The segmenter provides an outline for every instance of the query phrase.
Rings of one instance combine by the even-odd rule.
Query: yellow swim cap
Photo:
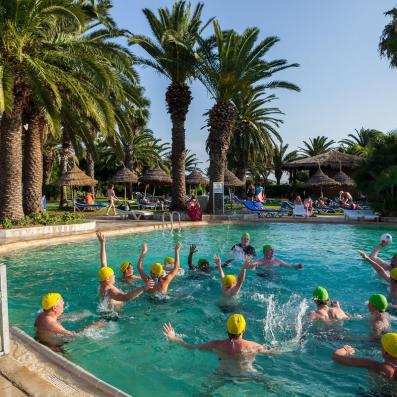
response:
[[[55,306],[62,297],[61,294],[57,293],[48,293],[42,297],[42,302],[41,300],[43,310],[48,310]]]
[[[163,272],[163,267],[160,263],[156,263],[152,265],[150,269],[150,272],[156,274],[157,276],[161,276]]]
[[[234,335],[238,335],[245,331],[246,326],[246,322],[244,318],[241,314],[232,314],[228,319],[226,324],[228,333]]]
[[[229,288],[234,283],[236,278],[235,277],[234,275],[227,275],[223,278],[222,282],[224,287]]]
[[[172,257],[166,257],[164,260],[164,264],[165,266],[171,263],[174,263],[175,261],[176,260]]]
[[[100,282],[102,282],[106,280],[113,275],[114,275],[114,272],[112,268],[108,267],[101,267],[98,272],[98,278]]]
[[[397,333],[388,333],[384,335],[383,335],[381,339],[381,343],[384,350],[387,353],[391,356],[395,358],[397,358]]]
[[[123,262],[119,267],[120,271],[124,273],[126,271],[130,264],[129,262]]]
[[[397,281],[397,268],[393,268],[390,272],[390,278],[395,281]]]

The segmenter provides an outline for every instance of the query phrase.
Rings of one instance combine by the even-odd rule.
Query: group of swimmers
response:
[[[362,258],[368,261],[379,274],[390,283],[391,299],[391,306],[384,295],[378,294],[372,295],[369,300],[368,309],[371,315],[372,337],[381,340],[382,353],[384,358],[383,362],[351,357],[354,353],[354,349],[347,345],[333,352],[332,358],[340,364],[370,369],[389,378],[397,379],[397,333],[388,333],[392,321],[386,309],[397,307],[397,252],[389,263],[378,257],[379,252],[388,242],[382,241],[369,256],[365,252],[359,251]],[[122,263],[119,267],[121,272],[120,283],[133,284],[138,280],[142,280],[144,285],[129,292],[125,293],[116,287],[114,271],[107,264],[105,235],[98,231],[97,236],[100,246],[100,254],[101,266],[98,273],[100,299],[116,309],[125,302],[136,298],[142,294],[167,294],[170,283],[178,276],[183,275],[184,271],[180,266],[180,256],[181,242],[175,245],[174,257],[165,257],[164,266],[160,263],[152,264],[147,274],[143,268],[144,258],[148,251],[147,243],[143,243],[137,264],[138,276],[134,272],[134,266],[129,262]],[[248,269],[270,269],[278,267],[300,270],[304,268],[303,264],[289,264],[275,257],[273,247],[268,244],[262,245],[263,259],[253,260],[256,255],[255,248],[250,245],[250,234],[244,233],[239,244],[234,245],[229,255],[230,259],[222,263],[220,257],[214,256],[215,266],[211,266],[210,262],[204,258],[199,259],[197,264],[193,264],[193,255],[198,251],[195,245],[190,246],[188,261],[189,271],[203,273],[219,272],[222,295],[227,298],[238,295],[244,283]],[[163,332],[169,342],[174,342],[187,348],[212,351],[218,355],[221,361],[221,368],[229,373],[240,373],[253,370],[253,363],[257,354],[278,354],[277,349],[265,347],[255,342],[243,339],[247,321],[242,314],[236,313],[229,316],[226,323],[228,338],[197,345],[188,344],[178,336],[170,323],[164,324]],[[54,342],[54,336],[74,337],[80,334],[65,329],[59,321],[64,309],[64,302],[60,293],[49,293],[42,297],[42,311],[35,322],[37,332],[36,337],[39,341],[53,348],[58,346]],[[350,315],[345,313],[337,301],[331,301],[326,289],[319,286],[313,291],[313,300],[317,309],[309,313],[309,319],[321,321],[338,321],[350,319]],[[239,275],[225,274],[224,270],[235,257],[244,258]],[[106,324],[106,321],[98,321],[87,327],[100,327]]]

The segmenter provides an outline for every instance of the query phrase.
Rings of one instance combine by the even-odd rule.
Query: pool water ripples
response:
[[[127,303],[117,316],[117,321],[110,321],[104,328],[86,330],[82,336],[65,345],[66,357],[108,382],[136,397],[157,396],[233,396],[353,396],[372,392],[374,380],[365,371],[336,365],[329,359],[334,349],[348,342],[358,348],[360,354],[381,359],[377,348],[362,339],[369,336],[367,302],[372,293],[388,294],[387,286],[358,255],[359,248],[369,251],[378,243],[380,235],[386,231],[397,237],[396,229],[373,226],[268,223],[264,224],[224,225],[187,229],[178,234],[155,232],[107,238],[107,262],[119,275],[118,265],[127,260],[136,265],[143,239],[148,242],[149,251],[144,263],[145,270],[154,262],[163,262],[164,257],[173,256],[175,243],[180,240],[183,244],[181,259],[187,275],[176,278],[172,283],[167,297],[160,299],[145,295]],[[33,325],[43,293],[61,291],[66,303],[65,326],[75,331],[99,319],[97,271],[99,267],[99,243],[93,240],[41,248],[34,248],[1,258],[8,265],[9,285],[9,301],[11,322],[33,335]],[[279,268],[272,272],[249,270],[239,298],[229,303],[221,298],[219,277],[215,272],[209,275],[191,274],[187,269],[188,246],[195,243],[200,251],[194,255],[194,264],[202,257],[212,260],[213,254],[219,254],[225,260],[230,249],[247,230],[251,235],[251,242],[260,258],[262,244],[272,244],[276,250],[276,256],[290,263],[304,263],[305,268],[300,271]],[[162,324],[167,321],[192,344],[226,337],[225,324],[227,317],[233,312],[241,312],[247,319],[246,338],[278,348],[278,356],[258,356],[255,366],[258,372],[240,377],[228,377],[218,373],[218,359],[214,354],[188,350],[166,341],[162,334]],[[340,300],[342,308],[354,315],[353,320],[338,324],[312,324],[307,321],[307,313],[315,308],[310,299],[316,285],[326,286],[332,299]],[[225,270],[225,274],[237,274],[241,268],[242,262],[234,262]],[[394,246],[385,248],[382,257],[389,258]],[[122,290],[129,291],[131,287],[117,283]]]

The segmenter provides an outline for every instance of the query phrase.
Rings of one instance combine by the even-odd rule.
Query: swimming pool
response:
[[[136,397],[161,396],[331,396],[366,395],[380,380],[367,375],[367,371],[340,366],[331,361],[330,356],[334,349],[347,343],[359,348],[358,354],[380,359],[379,351],[371,344],[347,339],[352,336],[357,338],[369,335],[366,301],[373,292],[387,294],[387,286],[357,254],[358,249],[369,250],[378,243],[379,235],[387,231],[397,237],[397,229],[369,226],[320,224],[294,224],[262,223],[258,224],[223,225],[181,230],[181,235],[158,232],[107,238],[108,265],[114,268],[127,259],[136,263],[143,239],[148,242],[149,250],[144,267],[173,254],[175,242],[182,241],[182,265],[186,270],[189,244],[196,243],[199,250],[194,259],[195,264],[200,257],[210,258],[219,253],[224,260],[233,243],[239,242],[241,233],[250,231],[252,245],[259,251],[264,242],[276,246],[276,256],[290,263],[305,263],[304,271],[277,269],[271,277],[257,277],[257,271],[249,271],[239,299],[232,307],[225,307],[220,300],[220,288],[217,273],[207,277],[195,278],[187,275],[178,278],[171,284],[168,298],[160,301],[143,296],[127,303],[117,322],[111,322],[105,328],[93,331],[87,336],[78,338],[65,346],[66,357],[108,382]],[[10,321],[32,335],[34,319],[39,311],[41,294],[51,291],[60,291],[65,299],[66,327],[76,330],[98,318],[97,273],[99,266],[99,245],[96,239],[79,243],[59,245],[27,250],[0,259],[8,265]],[[205,352],[187,350],[180,346],[168,343],[162,335],[162,323],[171,321],[177,332],[190,343],[202,343],[210,339],[221,339],[225,337],[225,322],[229,313],[240,312],[245,315],[247,322],[246,338],[282,349],[282,354],[271,357],[258,357],[255,365],[258,372],[255,377],[229,378],[216,373],[218,363],[215,355]],[[340,300],[342,308],[355,316],[341,326],[309,325],[305,319],[305,313],[313,306],[310,300],[313,289],[318,285],[326,286],[332,299]],[[225,273],[238,273],[241,264],[234,264]],[[393,250],[392,246],[384,249],[386,259]]]

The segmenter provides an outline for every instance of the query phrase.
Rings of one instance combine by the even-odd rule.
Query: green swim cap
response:
[[[242,238],[246,237],[250,239],[250,234],[247,232],[246,232],[242,235],[241,239]]]
[[[264,252],[268,250],[273,249],[271,245],[267,244],[265,244],[265,246],[264,244],[262,248],[263,252]]]
[[[385,296],[381,294],[374,294],[369,298],[369,302],[380,312],[385,312],[388,306],[388,304],[387,300]]]
[[[316,300],[324,302],[328,300],[330,298],[326,289],[322,287],[318,287],[314,290],[313,294],[313,298]]]
[[[204,265],[209,263],[209,261],[207,259],[201,258],[198,260],[198,266],[201,267]]]

